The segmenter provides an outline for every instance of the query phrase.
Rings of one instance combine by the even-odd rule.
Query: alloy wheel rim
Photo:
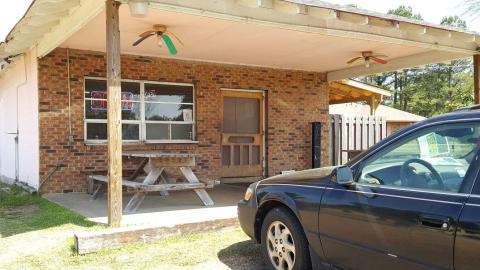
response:
[[[295,263],[295,248],[293,236],[287,226],[283,223],[279,221],[274,221],[269,225],[267,232],[267,248],[268,254],[272,264],[276,269],[281,270],[292,270]]]

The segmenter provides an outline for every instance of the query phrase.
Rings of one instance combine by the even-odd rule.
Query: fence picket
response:
[[[361,150],[365,150],[368,149],[368,118],[364,116],[361,117],[362,131],[362,146]]]
[[[381,117],[382,133],[382,134],[381,138],[383,139],[387,137],[387,128],[386,119],[385,117]]]
[[[341,154],[341,149],[340,138],[341,140],[340,125],[341,119],[339,115],[334,115],[334,131],[335,129],[334,138],[335,144],[334,148],[335,156],[335,163],[333,164],[341,164],[341,157],[340,152]]]
[[[356,116],[355,119],[354,124],[355,122],[355,135],[354,133],[355,139],[355,150],[362,150],[361,139],[362,141],[361,125],[361,121],[360,117]]]
[[[381,139],[381,122],[379,117],[375,117],[375,143],[379,142]]]
[[[386,137],[386,121],[385,117],[365,116],[330,115],[330,152],[330,161],[332,165],[340,165],[346,163],[349,157],[349,152],[362,150],[362,151],[366,150],[374,144]]]
[[[348,123],[347,121],[348,127],[348,141],[349,141],[347,150],[355,150],[355,118],[356,117],[352,116],[348,118]],[[347,154],[348,156],[348,153]]]
[[[347,118],[345,115],[341,115],[341,153],[340,151],[341,159],[341,164],[342,164],[346,163],[348,159],[348,153],[342,150],[348,150],[348,135]]]
[[[368,147],[370,147],[374,144],[375,140],[374,127],[374,117],[372,116],[368,116]]]

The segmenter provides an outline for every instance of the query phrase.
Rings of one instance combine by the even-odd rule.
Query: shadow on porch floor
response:
[[[161,196],[157,193],[148,194],[136,213],[124,213],[122,222],[124,226],[139,225],[172,226],[180,224],[199,222],[211,220],[237,218],[237,213],[236,206],[237,202],[243,198],[247,185],[231,185],[221,184],[212,189],[206,190],[216,205],[209,207],[205,207],[197,196],[194,191],[182,191],[170,192],[170,196]],[[107,224],[107,207],[106,194],[100,197],[95,200],[91,200],[89,195],[85,193],[64,193],[62,194],[45,194],[44,198],[61,205],[86,217],[93,222]],[[123,206],[125,207],[132,195],[123,194]]]

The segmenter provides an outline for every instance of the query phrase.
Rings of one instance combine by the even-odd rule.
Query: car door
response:
[[[480,256],[478,256],[478,252],[480,249],[480,178],[477,172],[475,186],[472,193],[463,209],[459,219],[459,223],[456,234],[454,258],[456,270],[475,270],[480,269]],[[475,162],[479,168],[480,164],[478,153]]]
[[[440,124],[415,130],[397,139],[369,154],[353,167],[356,177],[356,185],[344,186],[333,183],[323,197],[319,215],[319,231],[322,244],[329,263],[343,269],[453,269],[453,254],[454,236],[459,215],[468,195],[468,191],[472,184],[474,156],[478,150],[478,139],[480,135],[480,123],[463,123],[459,124]]]

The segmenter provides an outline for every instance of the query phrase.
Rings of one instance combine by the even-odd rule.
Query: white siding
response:
[[[18,166],[18,180],[36,189],[39,187],[39,151],[38,98],[38,68],[37,64],[36,51],[32,50],[16,61],[14,65],[7,70],[0,79],[0,177],[6,180],[12,180],[16,178],[16,169]],[[18,146],[15,143],[15,134],[18,129]],[[15,156],[18,148],[18,157]]]

